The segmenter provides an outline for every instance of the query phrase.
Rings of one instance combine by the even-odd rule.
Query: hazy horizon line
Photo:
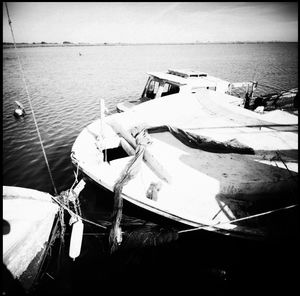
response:
[[[160,44],[164,45],[165,44],[208,44],[215,44],[220,43],[224,44],[229,43],[298,43],[298,39],[297,41],[290,41],[274,40],[266,41],[259,40],[255,41],[202,41],[180,42],[73,42],[69,41],[57,42],[47,42],[43,41],[39,42],[16,42],[17,45],[111,45],[116,44],[137,45],[141,44],[142,45],[147,44],[151,45],[151,44],[155,45]],[[14,43],[13,42],[9,42],[3,41],[2,44],[5,45],[14,45]]]

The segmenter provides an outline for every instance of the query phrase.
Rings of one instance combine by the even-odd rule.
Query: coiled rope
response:
[[[9,14],[7,3],[5,2],[6,9],[8,18],[8,21],[10,28],[13,40],[15,51],[16,49],[16,54],[18,61],[20,70],[22,75],[22,79],[24,84],[27,96],[27,100],[28,100],[33,117],[34,122],[39,139],[42,150],[47,167],[51,181],[52,185],[54,189],[55,195],[58,195],[57,191],[52,174],[50,168],[46,154],[43,144],[38,126],[35,115],[32,105],[28,89],[25,78],[25,76],[21,61],[18,52],[16,44],[11,20]]]

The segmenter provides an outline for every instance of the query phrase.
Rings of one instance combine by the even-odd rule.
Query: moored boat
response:
[[[277,109],[289,111],[289,112],[297,114],[298,112],[298,88],[294,88],[288,91],[282,91],[274,93],[258,96],[254,98],[251,107],[253,110],[259,106],[263,106],[265,111],[271,111]]]
[[[243,96],[246,92],[250,98],[258,84],[254,81],[234,83],[209,75],[206,73],[201,71],[188,69],[170,69],[166,72],[151,72],[147,73],[149,76],[140,99],[127,102],[124,102],[117,104],[117,111],[122,112],[146,101],[168,96],[174,94],[178,94],[182,95],[187,94],[191,94],[203,89],[207,89],[218,92],[231,94],[235,93],[239,90],[243,89]],[[244,99],[239,96],[232,96],[230,102],[240,106],[244,106]]]
[[[277,110],[261,114],[231,104],[233,97],[227,94],[205,89],[193,93],[175,94],[144,102],[122,113],[113,114],[90,124],[80,133],[73,145],[71,157],[73,164],[95,182],[113,192],[123,179],[127,179],[121,187],[122,198],[137,206],[190,227],[201,227],[207,230],[245,237],[268,237],[270,223],[266,223],[266,218],[262,215],[297,206],[298,179],[298,117],[283,111]]]
[[[3,186],[3,217],[5,226],[5,231],[3,237],[3,262],[10,273],[22,286],[25,291],[28,291],[34,283],[38,275],[44,259],[46,255],[46,250],[51,238],[51,232],[53,228],[55,219],[59,209],[58,205],[52,201],[51,195],[40,191],[26,188],[11,186]]]

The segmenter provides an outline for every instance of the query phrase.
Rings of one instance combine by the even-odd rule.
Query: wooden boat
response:
[[[174,94],[185,94],[194,93],[202,89],[209,89],[220,93],[237,94],[243,89],[243,96],[245,92],[251,97],[258,83],[252,81],[248,82],[233,83],[207,74],[203,72],[189,69],[170,69],[166,72],[151,72],[147,73],[149,77],[143,91],[140,99],[127,102],[124,102],[117,104],[117,111],[120,112],[126,111],[132,107],[149,100],[165,97]],[[238,96],[232,96],[231,101],[240,106],[244,105],[244,99]]]
[[[138,105],[122,113],[117,113],[95,121],[86,127],[79,135],[73,144],[71,158],[74,165],[95,182],[113,192],[122,178],[128,177],[128,181],[122,188],[121,196],[127,201],[154,214],[162,216],[190,227],[203,227],[207,230],[245,237],[265,238],[269,233],[269,227],[273,211],[284,211],[291,207],[297,206],[298,176],[298,117],[280,110],[260,114],[237,106],[233,103],[234,99],[230,95],[210,90],[204,89],[192,94],[176,94],[151,100]],[[281,226],[287,221],[280,219]]]
[[[26,188],[10,186],[3,186],[3,218],[6,226],[3,237],[3,262],[13,277],[20,282],[26,292],[32,286],[37,276],[45,255],[45,251],[48,243],[55,218],[59,208],[57,204],[52,201],[50,194],[45,193],[40,191]]]
[[[269,111],[277,109],[286,110],[288,110],[296,114],[298,113],[298,88],[294,88],[288,91],[283,91],[275,93],[271,93],[266,95],[262,95],[257,97],[253,99],[253,103],[251,107],[253,109],[254,109],[259,106],[263,106],[265,111]]]

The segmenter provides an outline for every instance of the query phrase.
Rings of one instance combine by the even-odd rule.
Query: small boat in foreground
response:
[[[175,94],[150,100],[131,108],[127,111],[100,118],[83,129],[73,144],[71,156],[72,162],[78,169],[95,182],[112,192],[120,191],[123,199],[152,213],[180,223],[183,227],[194,228],[201,227],[206,230],[247,238],[265,238],[277,232],[268,228],[273,225],[272,212],[296,207],[298,203],[298,116],[279,110],[261,113],[257,113],[232,104],[233,96],[212,90],[202,89],[195,93]],[[288,219],[281,218],[279,224],[284,226]]]
[[[51,195],[40,191],[26,188],[10,186],[3,186],[3,216],[5,229],[3,237],[3,262],[14,278],[20,282],[25,291],[31,288],[37,276],[43,260],[46,255],[46,250],[56,215],[59,209],[58,205],[52,201]]]

